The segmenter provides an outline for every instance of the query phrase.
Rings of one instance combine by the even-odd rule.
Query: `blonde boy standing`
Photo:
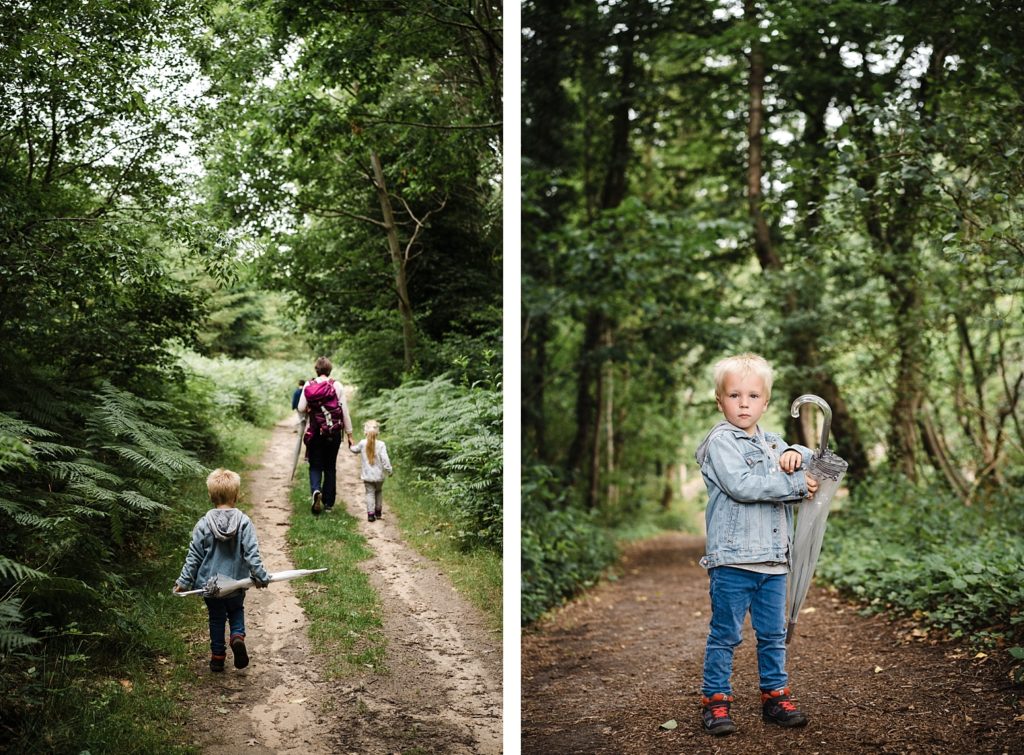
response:
[[[756,637],[763,720],[785,727],[805,726],[808,720],[791,699],[785,667],[785,607],[793,515],[791,505],[813,495],[819,484],[801,470],[813,453],[808,447],[786,444],[779,435],[763,431],[758,423],[767,408],[773,381],[772,368],[761,356],[747,353],[721,360],[714,367],[717,406],[726,419],[710,430],[695,454],[710,497],[706,511],[707,552],[700,562],[709,572],[711,616],[705,654],[702,689],[702,726],[716,737],[737,731],[729,713],[733,696],[730,682],[734,651],[741,641],[743,622],[748,611]]]

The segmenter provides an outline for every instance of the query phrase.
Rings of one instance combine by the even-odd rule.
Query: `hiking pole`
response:
[[[298,438],[293,463],[289,477],[289,480],[293,479],[296,471],[303,444],[305,430],[309,416],[304,416],[300,424],[298,432]]]

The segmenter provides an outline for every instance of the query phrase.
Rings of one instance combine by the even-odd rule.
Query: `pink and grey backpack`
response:
[[[330,379],[323,382],[310,381],[304,389],[310,419],[305,436],[306,443],[316,435],[335,435],[344,431],[343,409],[338,399],[334,381]]]

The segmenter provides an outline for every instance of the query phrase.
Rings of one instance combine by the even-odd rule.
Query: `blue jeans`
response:
[[[710,696],[716,693],[732,694],[730,679],[732,672],[734,650],[741,643],[743,623],[748,610],[757,641],[758,670],[761,690],[770,691],[786,687],[788,678],[785,669],[786,648],[785,643],[786,630],[785,623],[787,574],[771,575],[722,565],[709,570],[711,605],[712,613],[705,654],[703,674],[703,695]]]
[[[321,491],[325,508],[332,508],[336,500],[336,465],[342,439],[342,433],[338,432],[333,435],[314,435],[307,446],[309,466],[310,492]]]
[[[222,656],[226,655],[225,626],[227,622],[230,626],[230,633],[232,637],[238,635],[245,636],[244,612],[245,590],[240,590],[224,598],[204,598],[208,609],[211,642],[210,644],[212,656]]]

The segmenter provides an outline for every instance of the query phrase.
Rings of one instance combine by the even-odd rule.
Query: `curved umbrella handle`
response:
[[[804,394],[795,399],[792,404],[790,412],[792,417],[797,418],[801,415],[799,409],[803,404],[811,403],[819,407],[824,412],[824,422],[820,442],[819,453],[823,453],[828,448],[827,444],[829,435],[832,416],[832,410],[826,401],[817,395],[811,394]]]

